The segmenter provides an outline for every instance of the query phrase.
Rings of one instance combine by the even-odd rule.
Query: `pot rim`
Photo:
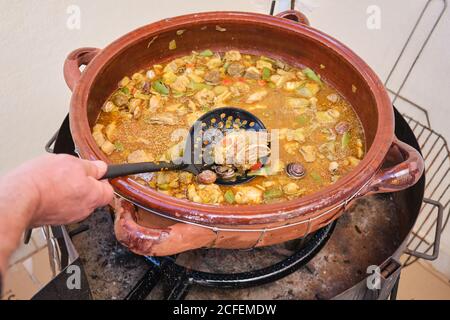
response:
[[[317,29],[288,20],[262,14],[230,11],[219,11],[190,14],[161,20],[139,28],[121,37],[102,50],[85,69],[73,92],[70,109],[70,126],[78,154],[82,158],[92,160],[100,159],[110,164],[110,162],[97,146],[92,136],[87,117],[87,104],[91,87],[97,76],[109,61],[127,48],[145,38],[157,35],[162,32],[174,31],[200,24],[244,22],[250,24],[262,24],[274,28],[281,28],[286,31],[302,34],[320,43],[352,64],[356,71],[364,78],[376,102],[378,114],[378,123],[375,136],[370,149],[358,165],[350,172],[334,184],[302,198],[272,204],[252,205],[231,205],[221,206],[195,203],[169,196],[142,185],[128,177],[113,179],[111,183],[118,194],[152,211],[160,212],[167,216],[188,221],[212,225],[242,225],[280,222],[302,216],[306,219],[323,209],[346,203],[355,196],[373,177],[381,166],[394,138],[394,116],[391,102],[383,84],[375,73],[363,60],[344,44]]]

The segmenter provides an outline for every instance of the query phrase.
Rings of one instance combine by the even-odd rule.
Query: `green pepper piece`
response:
[[[271,75],[271,72],[269,68],[265,67],[264,67],[262,71],[262,79],[265,80],[269,80]]]
[[[164,95],[168,95],[169,93],[169,89],[161,80],[157,80],[155,81],[154,81],[152,86],[154,90],[155,90],[160,93]]]
[[[313,70],[309,68],[306,68],[301,71],[308,77],[308,78],[319,83],[320,84],[322,84],[322,82],[320,78]]]
[[[229,190],[225,192],[224,197],[226,201],[230,204],[233,204],[235,201],[234,193],[230,190]]]
[[[115,145],[115,148],[118,152],[122,152],[124,150],[124,146],[123,145],[120,141],[117,141],[113,144]]]
[[[169,184],[160,184],[162,185],[158,185],[158,189],[165,191],[169,190]]]
[[[283,194],[282,190],[277,188],[273,188],[275,189],[270,189],[264,192],[264,199],[269,200],[281,197]]]
[[[203,57],[208,57],[213,56],[213,52],[211,50],[207,49],[203,51],[199,54],[199,55]]]
[[[316,172],[314,171],[310,173],[311,177],[313,178],[316,183],[322,183],[322,177]]]
[[[350,142],[350,136],[349,132],[345,132],[342,137],[341,141],[341,145],[343,149],[346,149],[348,146]]]
[[[297,119],[297,122],[302,126],[303,126],[307,125],[310,119],[305,115],[304,114],[300,115]]]
[[[122,92],[127,95],[131,94],[130,93],[130,91],[128,87],[124,87],[121,89],[121,93]]]

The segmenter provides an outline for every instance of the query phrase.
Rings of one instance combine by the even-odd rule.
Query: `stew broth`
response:
[[[156,65],[121,80],[117,89],[105,103],[92,132],[97,144],[113,163],[156,161],[171,161],[182,155],[184,145],[182,129],[187,130],[201,115],[214,108],[226,106],[240,107],[256,115],[269,130],[279,129],[279,160],[270,166],[262,166],[258,163],[251,168],[250,174],[257,175],[256,179],[244,185],[229,187],[216,185],[204,177],[196,177],[186,172],[164,172],[136,175],[135,180],[168,195],[201,203],[214,204],[256,204],[287,200],[304,196],[334,183],[358,164],[365,154],[364,135],[359,119],[349,103],[331,86],[323,81],[317,73],[308,68],[296,68],[271,58],[243,54],[234,50],[223,53],[214,53],[208,49],[175,60],[163,65]]]

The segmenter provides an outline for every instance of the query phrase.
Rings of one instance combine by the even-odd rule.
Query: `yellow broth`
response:
[[[115,163],[154,161],[170,161],[181,155],[184,144],[181,137],[174,139],[172,135],[179,129],[189,129],[193,122],[206,112],[218,107],[231,106],[242,108],[256,115],[268,129],[279,129],[279,161],[272,172],[262,171],[267,176],[260,176],[245,185],[229,187],[200,183],[197,178],[186,172],[161,172],[136,176],[136,181],[169,195],[201,203],[216,204],[258,204],[297,198],[317,191],[335,182],[349,172],[363,158],[365,151],[363,129],[352,107],[333,87],[321,80],[319,75],[309,68],[294,68],[282,62],[263,57],[242,54],[237,51],[218,53],[205,50],[175,60],[165,65],[155,65],[123,79],[103,107],[93,131],[94,138],[101,149]],[[304,177],[294,178],[286,173],[288,163],[300,163],[305,170]]]

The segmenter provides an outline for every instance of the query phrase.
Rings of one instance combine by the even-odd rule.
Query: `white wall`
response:
[[[236,10],[269,13],[270,0],[136,0],[132,1],[102,0],[18,0],[14,1],[0,0],[0,174],[21,162],[42,153],[44,144],[58,128],[68,110],[70,94],[64,82],[62,68],[66,55],[75,48],[86,46],[103,47],[121,35],[137,27],[163,18],[192,12],[216,10]],[[355,50],[374,68],[384,81],[426,0],[299,0],[299,6],[309,17],[312,25],[338,38]],[[447,11],[405,88],[404,95],[429,109],[433,127],[450,141],[450,129],[447,116],[450,110],[450,18],[450,13]],[[380,30],[369,30],[366,26],[367,17],[366,8],[374,3],[381,8],[382,26]],[[69,15],[65,12],[69,5],[77,5],[81,10],[81,30],[69,30],[66,24]],[[400,71],[390,84],[394,90],[398,85],[398,80],[405,73]],[[279,1],[277,11],[288,8],[288,0]],[[450,231],[444,236],[443,247],[450,247]],[[449,259],[439,268],[450,270]],[[439,5],[440,1],[435,0],[432,5]]]

